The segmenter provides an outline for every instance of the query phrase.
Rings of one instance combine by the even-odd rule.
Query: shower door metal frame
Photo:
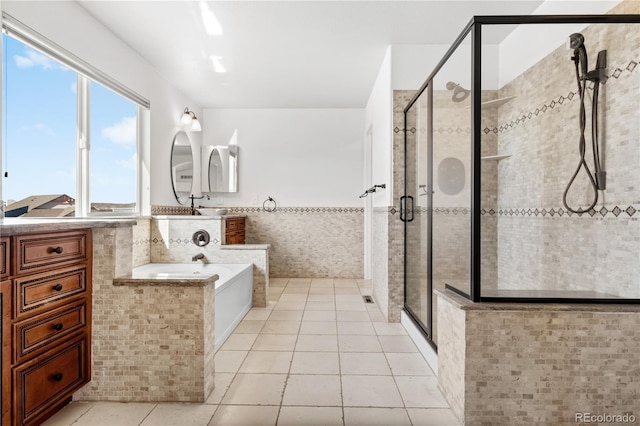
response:
[[[418,314],[415,313],[407,303],[406,296],[408,283],[406,271],[407,269],[407,229],[408,223],[413,220],[413,212],[411,220],[401,219],[404,223],[404,291],[405,297],[403,306],[406,313],[418,327],[420,331],[424,334],[429,344],[437,354],[437,346],[433,341],[433,299],[432,276],[432,223],[433,187],[433,171],[431,166],[433,161],[433,88],[430,83],[420,91],[423,93],[426,89],[427,97],[427,109],[428,113],[426,130],[427,138],[427,161],[430,167],[427,177],[427,210],[426,220],[428,256],[427,260],[427,291],[429,294],[429,302],[427,308],[427,323],[425,324]],[[401,199],[407,196],[408,169],[407,146],[407,112],[415,103],[417,96],[410,105],[403,111],[404,123],[404,195]],[[412,203],[412,210],[414,207],[414,203]],[[416,174],[418,169],[416,166]]]
[[[446,288],[474,302],[557,303],[620,304],[640,304],[640,299],[570,298],[560,298],[546,297],[542,298],[522,297],[482,297],[481,288],[481,148],[482,128],[481,130],[482,27],[496,25],[557,24],[640,24],[640,15],[506,15],[502,16],[474,16],[464,28],[428,77],[404,109],[405,122],[408,111],[431,84],[434,78],[467,36],[471,33],[471,71],[472,75],[471,86],[471,200],[470,289],[469,293],[446,284]],[[429,343],[435,347],[429,335],[406,304],[406,293],[407,279],[406,272],[404,277],[405,295],[404,309],[427,336]],[[429,238],[431,241],[431,220],[432,198],[430,193],[428,218],[429,224]],[[429,305],[428,331],[432,329],[432,309]],[[406,222],[405,225],[405,246],[404,263],[406,268],[407,252]],[[429,262],[433,261],[432,244],[429,240]],[[407,161],[405,154],[405,195],[407,191],[406,167]],[[428,277],[429,287],[431,292],[431,277]],[[405,153],[407,140],[405,130]],[[428,135],[432,138],[432,128]],[[430,170],[430,180],[433,175]]]

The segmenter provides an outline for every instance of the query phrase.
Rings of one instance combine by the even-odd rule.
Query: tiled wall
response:
[[[439,385],[456,415],[467,424],[504,424],[507,418],[509,424],[569,425],[579,423],[575,421],[576,413],[623,415],[629,413],[640,419],[638,396],[640,392],[640,331],[637,326],[640,315],[640,309],[633,305],[623,308],[613,305],[501,305],[473,304],[450,292],[447,296],[439,295],[438,321],[448,327],[439,334]]]
[[[130,272],[132,265],[132,239],[133,233],[131,228],[94,228],[93,233],[93,268],[92,381],[73,396],[75,400],[158,401],[204,401],[213,388],[214,365],[213,356],[214,338],[214,303],[215,291],[212,285],[205,287],[129,287],[113,286],[113,278]]]
[[[602,295],[640,298],[640,221],[640,143],[640,72],[638,46],[640,42],[640,25],[590,25],[583,30],[592,70],[598,50],[608,49],[607,79],[601,90],[600,102],[601,118],[600,124],[607,177],[607,188],[595,209],[582,215],[570,214],[562,203],[564,190],[579,162],[579,98],[571,54],[563,45],[500,90],[497,97],[516,97],[500,107],[495,121],[483,121],[485,132],[483,143],[490,138],[498,138],[498,154],[512,155],[498,163],[497,205],[486,203],[483,225],[497,222],[497,255],[498,287],[512,289],[566,289],[598,292]],[[586,175],[581,171],[567,198],[574,207],[586,207],[592,196]],[[590,101],[587,101],[587,161],[593,171],[590,143]],[[636,2],[624,2],[618,10],[640,13],[640,5]],[[492,182],[483,182],[483,189],[491,187]]]
[[[302,277],[321,278],[325,277],[348,278],[362,278],[364,269],[364,210],[360,207],[280,207],[274,212],[267,212],[263,208],[245,207],[224,207],[234,214],[243,214],[247,216],[246,227],[246,243],[251,244],[270,244],[269,262],[271,277]],[[189,209],[182,207],[165,207],[155,206],[152,211],[155,214],[187,214]],[[355,201],[358,194],[354,194]]]
[[[221,241],[223,221],[218,219],[159,219],[153,218],[151,222],[151,261],[161,263],[191,263],[193,256],[201,253],[205,255],[204,261],[211,263],[253,263],[253,283],[254,287],[253,298],[253,307],[265,307],[267,302],[269,283],[269,249],[263,248],[248,249],[248,245],[237,249],[221,246]],[[202,247],[195,245],[192,240],[193,234],[199,230],[206,230],[210,236],[210,243]]]
[[[137,218],[137,224],[133,226],[133,265],[134,267],[146,264],[151,262],[151,218]]]

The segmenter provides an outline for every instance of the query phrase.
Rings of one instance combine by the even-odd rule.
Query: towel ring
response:
[[[275,212],[277,208],[277,204],[275,200],[270,196],[263,202],[263,207],[264,211],[269,212]]]

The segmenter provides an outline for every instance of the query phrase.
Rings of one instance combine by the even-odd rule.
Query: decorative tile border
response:
[[[360,207],[279,207],[274,211],[268,211],[261,207],[228,207],[220,206],[220,208],[224,208],[228,210],[229,213],[282,213],[324,213],[332,214],[355,213],[364,213],[364,208]],[[190,215],[190,207],[176,206],[152,206],[152,215],[165,215],[169,214],[178,215]]]
[[[188,236],[183,238],[170,238],[168,242],[171,244],[189,246],[187,245],[193,244],[192,237]],[[149,243],[156,244],[166,245],[166,241],[162,238],[158,238],[155,237],[149,241],[151,242]],[[210,243],[217,245],[221,242],[216,238],[210,240]]]
[[[566,100],[568,105],[574,98],[579,99],[579,94],[575,91],[571,90],[565,95],[560,95],[554,98],[533,110],[497,127],[486,127],[481,131],[485,134],[491,133],[496,134],[505,132],[514,128],[545,113],[549,110],[565,104]],[[632,73],[639,65],[639,61],[631,60],[626,66],[622,65],[616,67],[610,75],[606,75],[602,83],[605,84],[612,78],[617,80],[622,76]],[[594,83],[592,81],[586,89],[592,91]]]
[[[627,219],[636,217],[640,217],[640,204],[635,205],[609,206],[610,207],[603,206],[598,208],[592,209],[587,212],[578,214],[567,211],[564,207],[553,207],[547,208],[543,207],[523,208],[501,208],[496,210],[492,208],[488,209],[482,208],[480,212],[481,216],[500,217],[516,217],[520,216],[525,217],[574,217],[572,216],[591,218],[612,218]],[[433,209],[434,216],[446,216],[450,215],[454,216],[458,215],[463,216],[471,213],[469,208],[454,207],[452,208],[437,208]],[[421,215],[426,215],[431,210],[427,208],[415,209],[414,214]]]

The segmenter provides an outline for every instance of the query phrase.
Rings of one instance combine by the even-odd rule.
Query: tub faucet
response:
[[[205,257],[205,255],[201,253],[198,254],[192,257],[192,261],[194,261],[194,262],[199,260],[203,260]]]

